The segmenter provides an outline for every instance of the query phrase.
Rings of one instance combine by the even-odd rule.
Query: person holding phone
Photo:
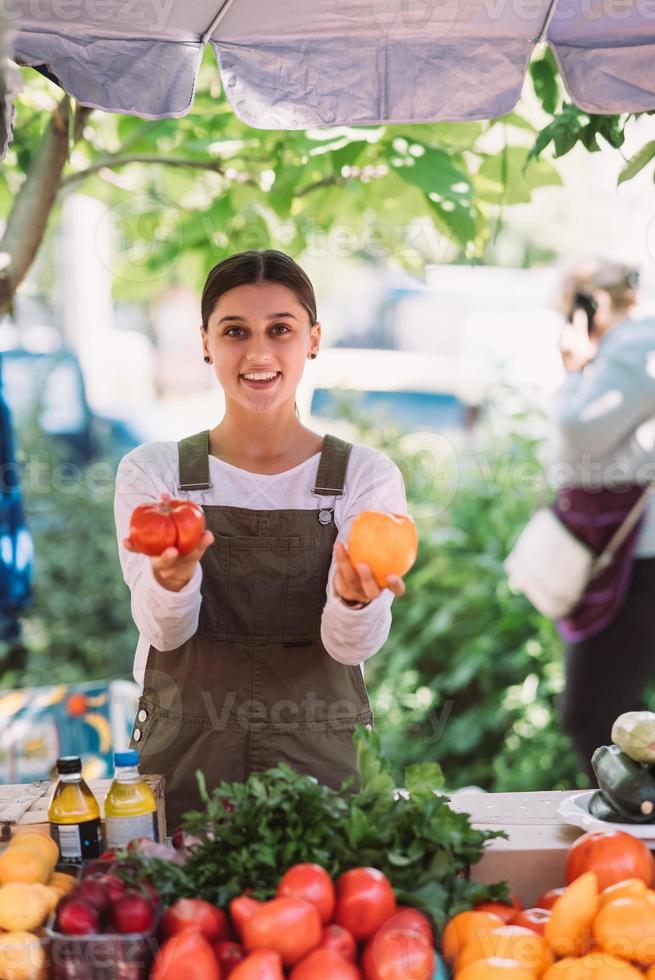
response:
[[[567,319],[558,344],[567,376],[554,398],[549,462],[550,480],[558,487],[556,512],[569,529],[598,554],[655,477],[655,318],[636,318],[638,271],[624,264],[592,259],[574,269],[565,280],[560,306]],[[574,745],[583,769],[595,782],[590,759],[596,747],[609,741],[613,721],[622,712],[642,708],[645,685],[655,674],[653,647],[655,643],[655,498],[649,501],[643,517],[617,554],[610,568],[593,581],[575,612],[557,623],[566,644],[566,685],[561,707],[563,724]]]
[[[296,390],[306,364],[318,356],[322,337],[313,288],[304,271],[284,253],[270,250],[239,252],[211,269],[202,294],[201,353],[225,393],[225,415],[216,425],[180,441],[151,442],[137,447],[122,459],[116,476],[115,513],[120,559],[139,635],[134,674],[143,689],[130,745],[140,751],[142,772],[165,774],[168,826],[176,827],[183,812],[201,805],[195,770],[202,769],[209,789],[222,780],[238,781],[282,761],[336,789],[348,777],[357,783],[353,729],[373,723],[361,666],[382,647],[390,630],[392,598],[404,594],[403,579],[392,575],[381,589],[366,564],[353,565],[346,544],[354,515],[368,509],[406,514],[404,484],[398,468],[384,453],[309,430],[296,415]],[[207,528],[196,550],[183,557],[173,547],[153,559],[133,551],[128,536],[130,517],[136,505],[170,497],[192,500],[203,507]]]

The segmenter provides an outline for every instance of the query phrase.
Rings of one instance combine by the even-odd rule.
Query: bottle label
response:
[[[127,816],[106,816],[105,825],[107,844],[107,849],[124,848],[130,841],[140,837],[158,841],[157,821],[155,811],[139,815]]]
[[[102,833],[100,819],[96,818],[91,820],[73,824],[50,824],[51,835],[59,847],[61,863],[78,863],[98,857],[102,851]]]

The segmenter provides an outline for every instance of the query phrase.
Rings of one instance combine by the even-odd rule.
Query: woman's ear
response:
[[[310,352],[316,354],[320,346],[321,336],[321,330],[322,330],[320,322],[317,322],[310,327],[310,333],[311,343]]]

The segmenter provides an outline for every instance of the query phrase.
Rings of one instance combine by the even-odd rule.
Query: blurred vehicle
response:
[[[308,425],[323,433],[330,431],[351,439],[357,419],[377,424],[391,423],[407,433],[426,432],[463,434],[473,429],[485,403],[489,382],[483,370],[471,366],[458,357],[393,350],[343,348],[322,348],[319,358],[308,367],[298,390],[298,408],[302,419],[308,419]]]
[[[23,332],[5,324],[0,330],[0,367],[6,400],[12,412],[15,426],[24,423],[36,414],[41,431],[63,442],[81,462],[89,462],[103,453],[103,446],[108,441],[112,449],[121,455],[143,441],[140,433],[124,420],[97,415],[91,409],[87,400],[84,378],[77,356],[62,344],[60,336],[55,330],[45,327],[35,327]]]
[[[86,778],[105,778],[113,773],[113,752],[125,750],[128,746],[138,699],[138,686],[132,681],[119,680],[109,682],[97,681],[81,684],[63,684],[46,687],[5,690],[0,695],[0,784],[24,783],[51,778],[58,755],[81,755]]]

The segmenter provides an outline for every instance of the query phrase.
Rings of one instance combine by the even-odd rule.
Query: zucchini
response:
[[[613,807],[611,803],[601,790],[596,790],[588,802],[588,811],[592,816],[601,821],[610,822],[626,823],[627,818]]]
[[[645,768],[625,754],[615,745],[597,747],[592,758],[592,765],[602,792],[614,809],[629,819],[639,822],[655,820],[655,779]]]
[[[611,734],[612,741],[626,754],[631,758],[640,763],[655,763],[655,713],[647,711],[634,711],[625,713],[619,716],[614,723]]]

